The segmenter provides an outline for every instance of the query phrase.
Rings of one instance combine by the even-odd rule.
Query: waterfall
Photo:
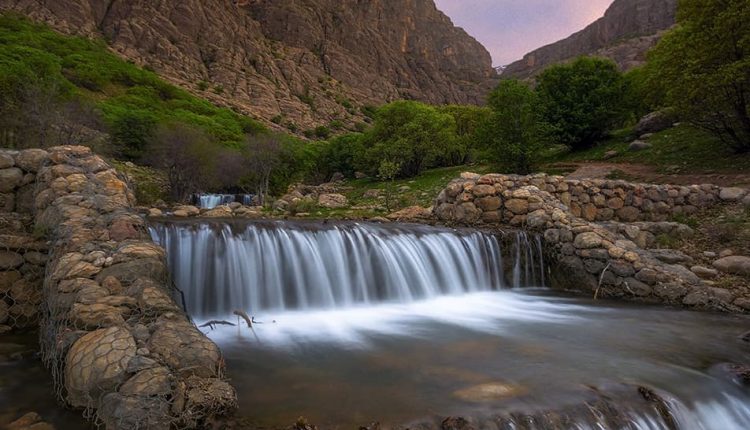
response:
[[[541,239],[519,232],[511,235],[512,252],[504,245],[507,241],[495,235],[476,231],[460,231],[421,226],[381,225],[362,223],[298,223],[288,222],[214,223],[166,222],[151,226],[152,238],[167,249],[168,261],[176,284],[185,293],[188,310],[198,318],[226,314],[237,308],[253,311],[342,308],[385,302],[404,303],[447,295],[544,285],[544,264]],[[509,278],[503,269],[503,258],[513,259],[513,274]]]
[[[253,202],[254,194],[241,194],[237,195],[233,194],[198,194],[194,196],[195,203],[201,208],[212,209],[220,205],[226,205],[235,202],[239,202],[246,206],[251,206]]]

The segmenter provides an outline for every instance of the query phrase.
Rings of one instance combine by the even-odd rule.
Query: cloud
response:
[[[451,17],[455,24],[463,28],[483,44],[491,52],[495,65],[505,65],[521,58],[525,54],[537,48],[564,38],[581,29],[603,15],[612,0],[435,0],[437,7]]]

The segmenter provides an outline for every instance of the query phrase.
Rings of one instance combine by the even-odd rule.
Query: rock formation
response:
[[[231,106],[249,115],[290,128],[304,129],[338,120],[350,125],[362,119],[361,108],[401,98],[415,99],[433,103],[478,103],[492,84],[495,74],[489,54],[483,46],[451,22],[430,0],[383,0],[342,2],[338,0],[208,0],[126,1],[62,0],[51,2],[39,0],[0,0],[0,10],[14,10],[51,25],[62,32],[104,38],[117,53],[137,63],[154,69],[167,79],[219,104]]]
[[[504,77],[525,78],[531,77],[550,65],[567,61],[583,55],[603,56],[612,59],[624,70],[641,65],[645,60],[645,53],[657,43],[664,31],[674,25],[677,5],[677,0],[615,0],[603,17],[582,30],[561,41],[545,46],[525,55],[523,59],[508,65],[503,74]]]

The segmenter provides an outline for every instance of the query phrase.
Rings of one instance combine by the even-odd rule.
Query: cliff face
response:
[[[122,56],[153,69],[166,78],[220,104],[229,105],[249,115],[291,127],[307,128],[337,120],[352,124],[360,119],[359,107],[404,98],[436,103],[477,103],[491,86],[495,76],[490,56],[484,47],[449,20],[430,0],[120,0],[0,0],[0,10],[14,10],[49,24],[64,33],[103,37]]]
[[[644,63],[647,51],[657,43],[663,31],[675,24],[675,17],[678,0],[615,0],[604,16],[581,31],[565,39],[543,47],[528,54],[521,60],[511,64],[504,70],[503,77],[527,78],[534,75],[550,65],[563,62],[584,55],[594,55],[612,58],[624,71]]]

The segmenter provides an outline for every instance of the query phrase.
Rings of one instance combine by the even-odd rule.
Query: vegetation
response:
[[[542,126],[539,116],[539,105],[537,95],[526,85],[514,80],[502,81],[495,90],[490,94],[488,103],[492,110],[491,116],[484,121],[479,140],[485,143],[493,161],[500,164],[510,171],[525,174],[531,173],[534,162],[538,156],[542,143]]]
[[[651,74],[652,87],[660,89],[664,96],[664,103],[678,109],[682,116],[696,126],[716,135],[736,152],[750,152],[750,24],[750,4],[745,0],[681,0],[678,12],[678,26],[667,34],[649,56],[648,70]]]
[[[577,150],[591,147],[607,135],[610,130],[622,121],[626,106],[623,102],[626,92],[625,80],[613,61],[597,58],[582,57],[570,64],[556,65],[548,68],[539,76],[537,89],[543,120],[548,126],[551,137],[558,143],[563,144]]]

